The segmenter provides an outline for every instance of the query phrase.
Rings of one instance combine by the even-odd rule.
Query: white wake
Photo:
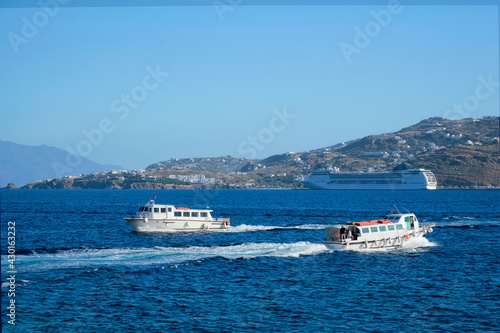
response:
[[[236,259],[241,258],[246,259],[260,257],[298,257],[302,255],[313,255],[329,251],[325,245],[306,242],[298,242],[294,243],[249,243],[227,246],[216,246],[204,247],[200,246],[180,247],[128,248],[96,249],[79,249],[62,251],[50,254],[34,254],[17,256],[16,264],[19,271],[45,270],[67,268],[96,267],[123,265],[131,266],[146,265],[168,265],[216,257],[222,257],[228,259]]]

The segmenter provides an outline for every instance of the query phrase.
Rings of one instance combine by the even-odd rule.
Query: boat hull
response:
[[[399,249],[407,247],[410,247],[414,244],[420,239],[423,238],[424,232],[416,233],[408,238],[402,237],[392,237],[383,239],[373,240],[350,240],[342,241],[328,240],[324,242],[325,246],[331,249],[336,250],[368,250],[372,249],[389,250]]]
[[[229,228],[229,219],[205,220],[182,220],[160,219],[125,218],[124,220],[130,224],[135,231],[140,232],[161,232],[184,231],[210,230],[219,229],[225,229]]]

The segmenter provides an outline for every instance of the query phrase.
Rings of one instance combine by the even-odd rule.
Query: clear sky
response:
[[[99,7],[68,7],[0,8],[0,139],[31,145],[45,144],[79,153],[96,162],[118,164],[128,169],[143,168],[152,163],[172,158],[226,156],[263,158],[277,153],[306,151],[369,135],[395,131],[429,117],[438,116],[454,119],[499,114],[499,53],[498,6],[248,6],[221,0],[227,6]]]

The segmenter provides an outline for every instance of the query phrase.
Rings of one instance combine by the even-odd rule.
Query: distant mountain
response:
[[[39,146],[33,146],[23,145],[12,142],[0,140],[0,187],[6,187],[10,182],[20,187],[28,183],[46,179],[52,179],[60,177],[81,174],[85,174],[115,169],[122,169],[121,166],[100,164],[79,156],[73,155],[63,150],[53,147],[45,145]]]

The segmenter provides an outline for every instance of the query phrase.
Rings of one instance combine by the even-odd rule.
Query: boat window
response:
[[[166,208],[162,207],[164,208],[161,208],[161,213],[166,213]]]
[[[152,210],[151,206],[150,208],[149,206],[149,212],[153,211]],[[146,209],[147,211],[147,208]]]
[[[410,216],[406,216],[405,218],[405,222],[410,222],[411,221]]]
[[[156,208],[155,206],[154,211],[156,213],[160,212],[159,211],[159,208]]]
[[[144,209],[145,208],[141,206],[140,208],[139,206],[139,212],[142,212]]]
[[[182,213],[180,212],[174,212],[174,216],[179,217],[183,216],[182,215]]]
[[[173,209],[169,207],[168,210],[168,212],[171,212],[172,210]]]
[[[369,228],[367,227],[363,228],[362,229],[362,233],[369,233]]]
[[[378,228],[375,226],[373,227],[371,227],[371,232],[378,232]]]
[[[397,230],[403,230],[403,226],[401,224],[397,224],[396,227]]]
[[[191,215],[193,217],[198,217],[198,212],[192,212]]]
[[[190,212],[183,212],[183,217],[190,217]]]
[[[201,212],[200,215],[200,217],[208,217],[208,214],[205,212]]]
[[[394,225],[388,225],[387,227],[389,231],[394,231],[395,229]]]
[[[385,226],[380,226],[379,228],[381,232],[383,232],[387,231]]]

